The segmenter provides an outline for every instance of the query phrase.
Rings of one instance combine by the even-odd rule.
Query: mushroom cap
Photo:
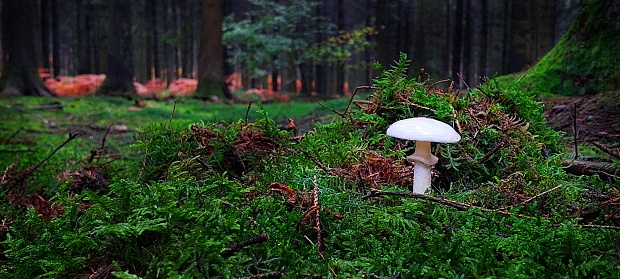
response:
[[[437,120],[423,117],[417,117],[415,118],[410,118],[401,120],[394,123],[387,129],[387,135],[402,139],[420,141],[424,141],[442,143],[454,143],[460,141],[461,137],[452,127],[447,124]]]

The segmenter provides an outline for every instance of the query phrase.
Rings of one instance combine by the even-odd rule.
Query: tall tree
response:
[[[91,59],[91,48],[89,44],[90,42],[89,38],[90,38],[91,29],[90,22],[91,22],[89,13],[90,9],[89,5],[89,1],[85,0],[77,0],[77,6],[78,10],[77,15],[77,31],[76,31],[78,40],[77,41],[77,73],[82,74],[92,73]]]
[[[124,0],[108,0],[109,26],[108,50],[106,78],[98,90],[98,94],[121,96],[129,97],[135,91],[132,83],[133,73],[132,51],[131,38],[131,2]]]
[[[461,69],[462,63],[463,29],[463,14],[464,0],[456,0],[456,7],[454,35],[453,43],[452,56],[452,80],[459,81],[458,75],[463,71]]]
[[[202,12],[201,16],[202,20],[200,39],[200,48],[198,74],[198,85],[195,97],[205,99],[212,96],[224,97],[228,99],[232,99],[232,95],[225,86],[224,77],[224,50],[222,42],[222,34],[223,12],[221,4],[221,0],[203,0]]]
[[[3,59],[3,73],[0,82],[2,89],[0,96],[21,95],[34,95],[55,96],[55,94],[45,87],[38,75],[35,57],[35,28],[33,20],[38,12],[37,0],[6,0],[2,2],[2,37]]]

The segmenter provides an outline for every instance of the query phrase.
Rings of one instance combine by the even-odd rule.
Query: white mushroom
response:
[[[437,120],[421,117],[411,118],[398,121],[392,124],[387,130],[387,135],[401,139],[417,141],[414,154],[406,157],[407,161],[414,161],[414,169],[413,192],[423,194],[431,186],[431,167],[438,162],[438,158],[431,154],[430,142],[445,143],[454,143],[460,141],[461,137],[453,128],[446,124]]]

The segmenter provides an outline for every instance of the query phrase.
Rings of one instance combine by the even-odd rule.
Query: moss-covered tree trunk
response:
[[[56,94],[47,89],[38,75],[35,57],[35,46],[34,21],[37,10],[36,0],[24,0],[20,1],[2,1],[2,33],[3,61],[4,63],[2,77],[0,81],[0,85],[2,89],[0,96],[14,96],[21,95],[44,96],[56,96]]]
[[[201,99],[209,99],[211,96],[224,97],[228,99],[232,99],[232,95],[228,90],[224,80],[224,51],[222,41],[222,29],[223,13],[221,4],[221,0],[203,0],[202,13],[202,25],[200,41],[200,49],[198,71],[199,79],[195,97]]]
[[[135,91],[133,84],[133,68],[132,55],[131,32],[131,2],[123,0],[112,0],[108,2],[108,11],[110,19],[109,32],[110,32],[106,78],[98,90],[97,94],[109,96],[117,96],[130,97],[134,95]]]
[[[542,58],[540,62],[526,73],[525,84],[540,94],[582,95],[603,92],[620,89],[620,0],[586,0],[583,5],[578,15],[567,32],[550,52]]]

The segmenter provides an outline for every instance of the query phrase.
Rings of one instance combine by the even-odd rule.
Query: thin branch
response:
[[[300,148],[299,151],[301,152],[309,159],[313,162],[320,168],[328,173],[332,175],[334,175],[334,169],[330,168],[326,166],[308,152]]]
[[[176,109],[177,101],[175,100],[174,102],[173,109],[170,116],[168,123],[168,128],[170,128],[171,124],[171,122],[176,111]]]
[[[490,150],[479,160],[478,159],[478,164],[482,164],[483,163],[489,159],[491,155],[495,154],[499,149],[505,146],[505,142],[501,142],[498,144]]]
[[[594,141],[591,142],[591,143],[604,152],[618,159],[620,159],[620,153],[615,151],[612,149],[598,142]]]
[[[358,86],[354,91],[344,111],[341,115],[342,116],[346,115],[347,114],[354,97],[356,95],[357,91],[361,89],[366,90],[373,90],[378,88],[374,86]]]
[[[10,143],[8,142],[12,139],[20,132],[25,128],[22,127],[20,128],[8,137],[4,142],[5,144]]]
[[[313,178],[314,189],[313,198],[313,207],[316,207],[317,209],[315,213],[315,228],[317,232],[317,251],[320,257],[324,260],[325,258],[321,251],[323,249],[324,243],[324,242],[321,235],[320,212],[319,200],[318,195],[319,197],[319,190],[318,183],[316,175]]]
[[[575,227],[589,228],[596,229],[605,229],[616,230],[620,230],[620,227],[618,226],[600,225],[582,225],[576,224]]]
[[[59,150],[72,140],[78,137],[79,134],[76,132],[72,132],[74,133],[69,133],[69,138],[66,140],[59,146],[49,154],[49,155],[36,165],[28,170],[27,172],[13,180],[14,185],[8,189],[9,190],[4,193],[8,193],[12,190],[31,174],[54,155]]]
[[[434,88],[437,84],[445,82],[451,81],[451,79],[443,79],[445,80],[440,80],[430,84],[427,86],[426,86],[425,90],[425,94],[428,94],[430,90],[430,89]]]
[[[319,102],[318,104],[334,113],[344,118],[345,116],[346,115],[339,113],[341,112],[335,111],[336,110],[330,108],[323,104]]]
[[[535,199],[539,197],[547,194],[562,187],[562,185],[558,185],[558,186],[552,188],[538,194],[524,201],[514,205],[500,208],[499,210],[505,210],[511,207],[516,207],[524,205]]]
[[[265,242],[269,240],[269,235],[265,232],[263,232],[251,238],[228,246],[229,250],[223,251],[221,254],[222,257],[226,258],[231,256],[235,253],[239,251],[241,249],[248,246]]]
[[[245,122],[247,125],[248,121],[248,117],[250,109],[252,105],[253,101],[250,101],[246,110],[245,117]]]
[[[108,128],[102,140],[101,149],[104,149],[106,140],[109,133],[111,129],[114,124],[112,122]]]
[[[574,157],[575,161],[578,157],[578,132],[577,113],[577,103],[574,103],[573,106],[573,119],[574,139],[574,153],[575,151]]]
[[[470,89],[469,85],[468,85],[460,74],[461,73],[457,73],[457,77],[458,76],[460,81],[465,85],[468,91],[470,91]]]
[[[249,276],[243,277],[238,277],[235,279],[272,279],[281,278],[284,274],[284,272],[282,271],[273,271],[275,272],[271,272],[261,273]]]
[[[456,209],[462,211],[466,211],[470,209],[477,209],[484,212],[490,212],[499,214],[507,216],[516,216],[522,218],[531,218],[531,217],[506,211],[490,209],[471,205],[456,201],[443,198],[434,197],[416,193],[410,192],[390,191],[386,191],[375,189],[371,189],[369,193],[361,198],[366,199],[373,197],[388,195],[425,200],[445,205]]]

